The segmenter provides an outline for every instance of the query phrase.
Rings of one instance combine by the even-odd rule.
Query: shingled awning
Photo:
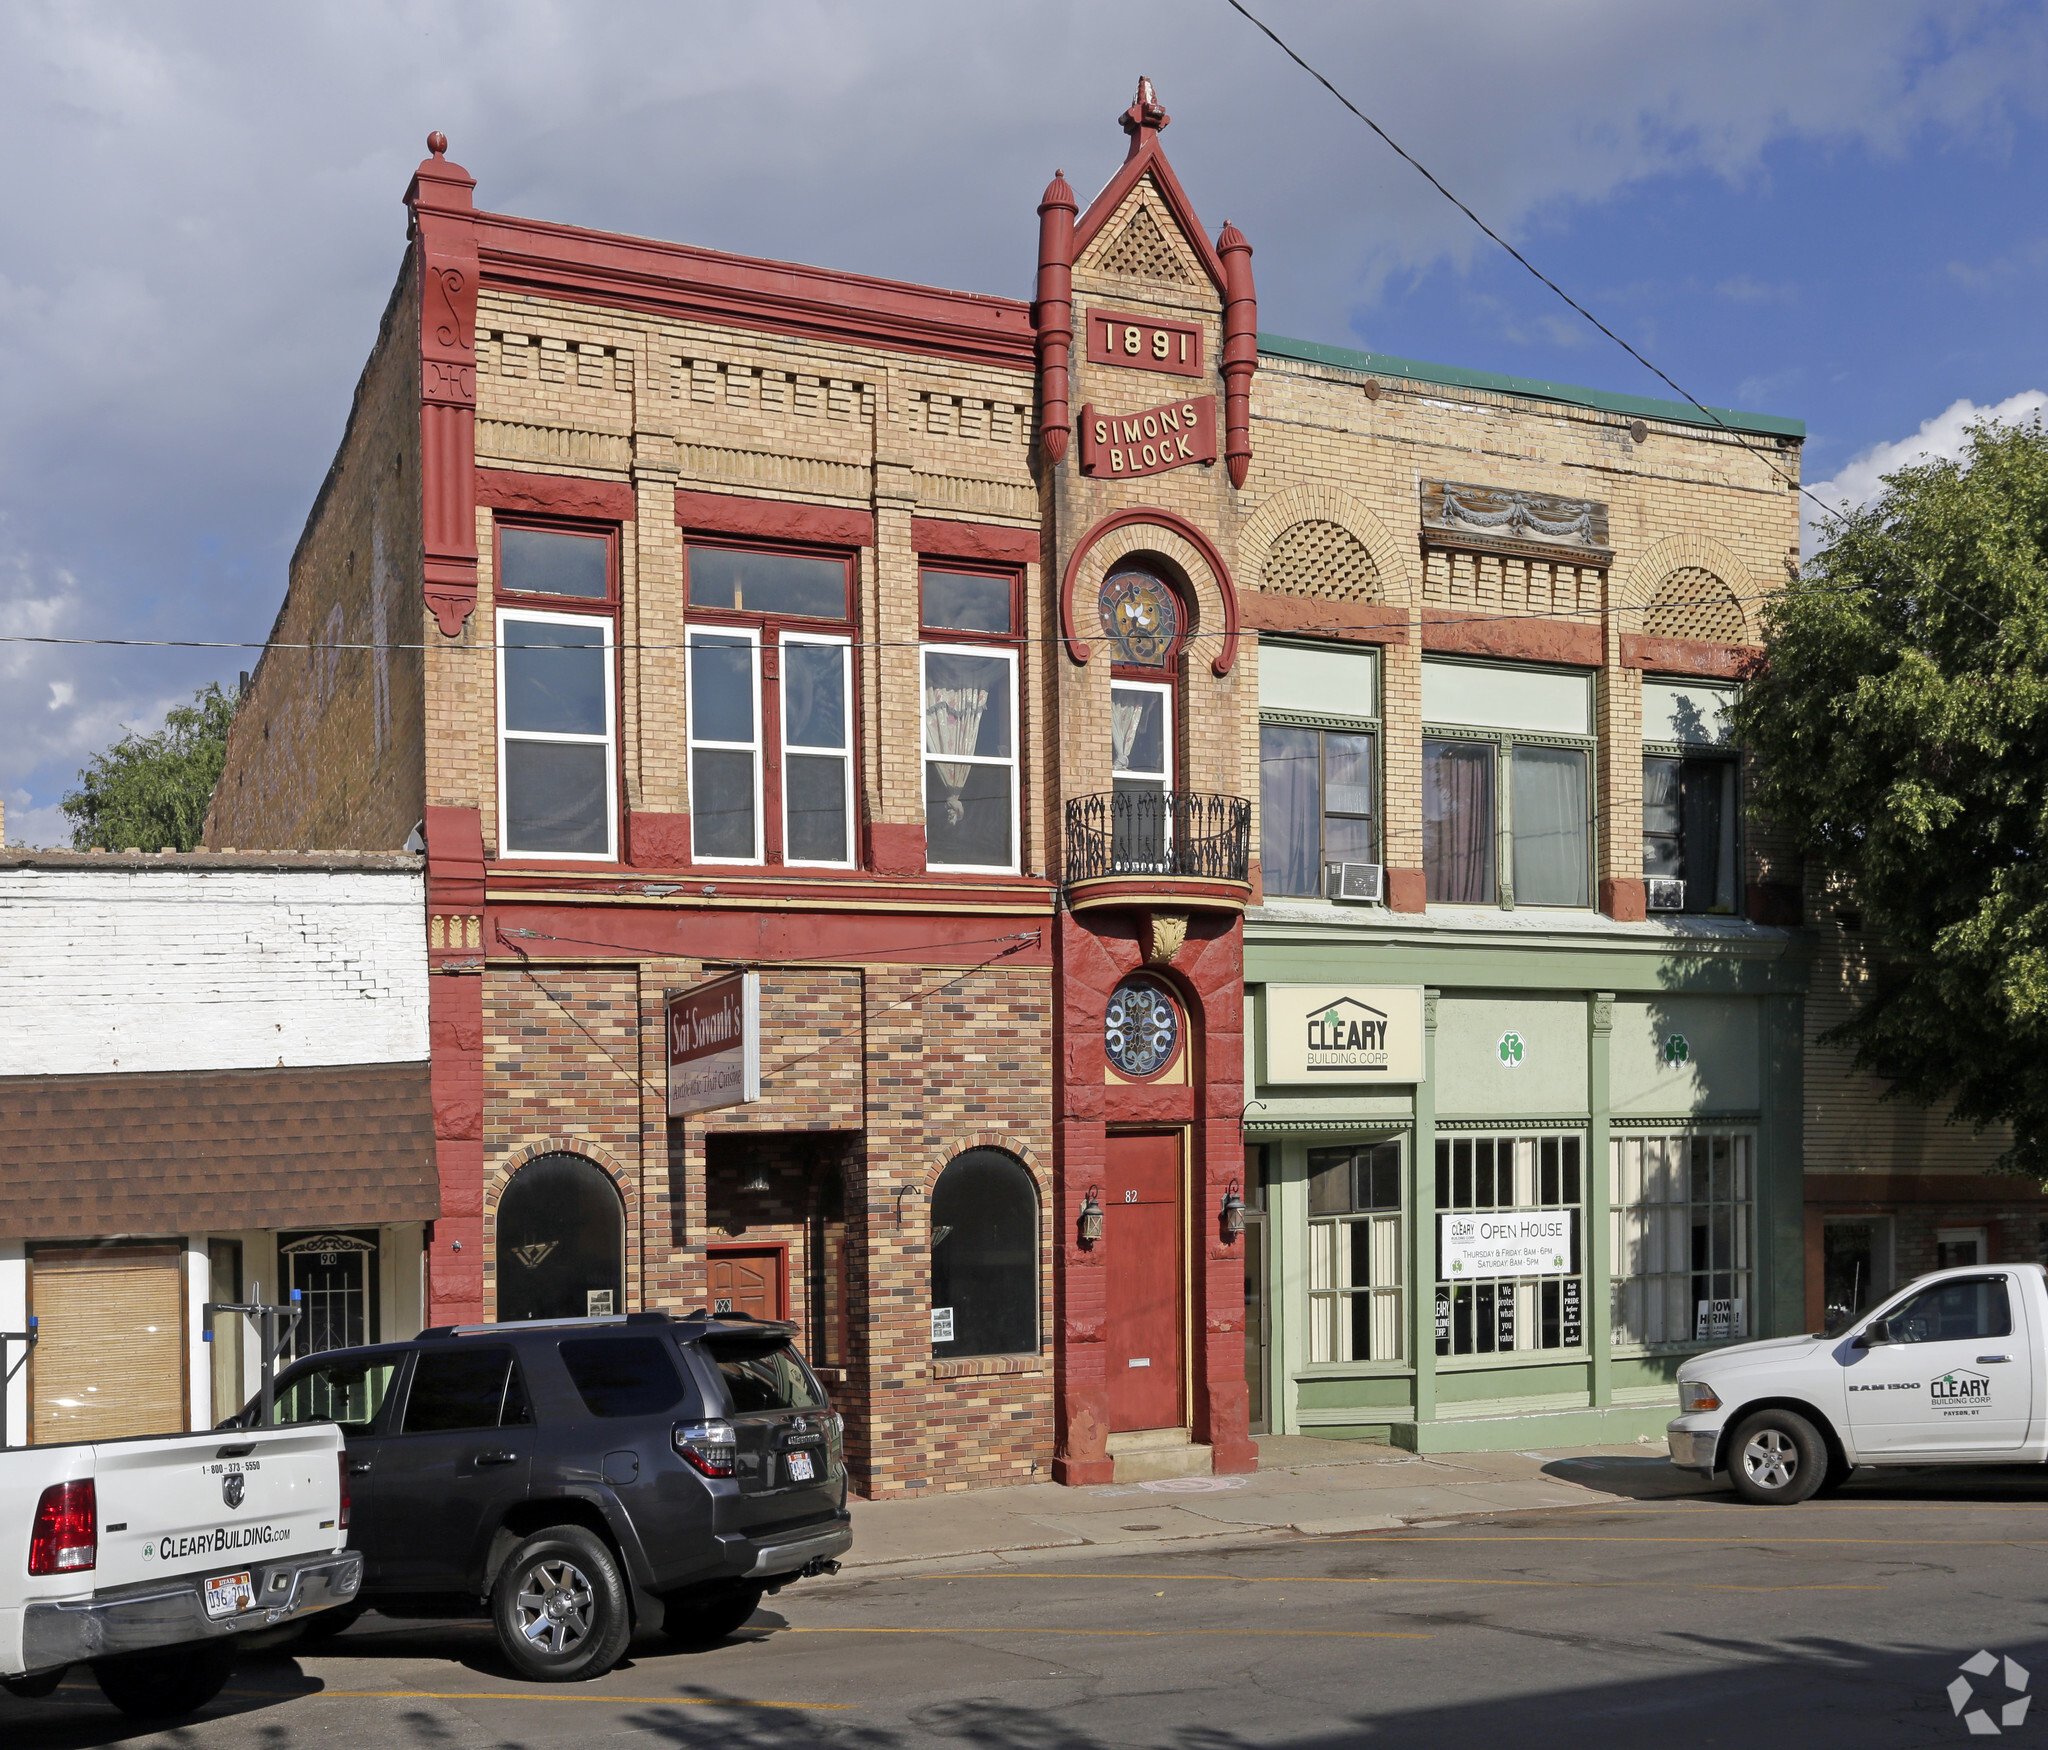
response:
[[[0,1078],[0,1239],[49,1239],[265,1228],[364,1225],[435,1218],[440,1201],[426,1061],[318,1067]]]

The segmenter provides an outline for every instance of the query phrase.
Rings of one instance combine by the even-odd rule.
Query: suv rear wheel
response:
[[[759,1607],[765,1588],[741,1582],[723,1586],[697,1588],[668,1595],[662,1629],[668,1637],[686,1644],[707,1644],[727,1638],[746,1623]]]
[[[632,1628],[627,1590],[612,1552],[593,1532],[574,1524],[546,1528],[518,1544],[500,1572],[491,1594],[492,1618],[501,1650],[522,1676],[543,1681],[573,1681],[598,1677],[613,1667],[626,1651]]]

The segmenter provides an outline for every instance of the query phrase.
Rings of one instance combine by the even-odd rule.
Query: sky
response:
[[[1235,221],[1254,243],[1262,328],[1295,337],[1638,394],[1670,392],[1543,288],[1222,0],[942,0],[434,4],[8,4],[0,10],[0,147],[13,171],[0,215],[0,781],[8,843],[67,844],[59,801],[88,757],[214,679],[230,684],[256,653],[13,643],[23,637],[263,640],[404,249],[403,189],[436,127],[490,209],[1028,299],[1040,192],[1057,166],[1087,201],[1123,156],[1115,119],[1144,73],[1174,119],[1163,142],[1210,232]],[[1830,500],[1868,498],[1886,468],[1956,449],[1971,418],[2036,410],[2048,381],[2048,19],[2042,6],[1943,0],[1245,0],[1491,225],[1699,400],[1806,420],[1805,476]]]

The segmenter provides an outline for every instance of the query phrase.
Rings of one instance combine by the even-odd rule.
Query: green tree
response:
[[[72,821],[74,849],[139,847],[153,851],[168,846],[190,851],[198,845],[207,807],[224,765],[227,737],[237,706],[237,697],[210,681],[195,693],[192,703],[171,708],[159,733],[143,736],[130,731],[110,749],[95,756],[79,774],[78,787],[62,797],[61,808]]]
[[[1927,462],[1887,476],[1882,498],[1834,524],[1825,548],[1766,616],[1766,656],[1735,714],[1737,732],[1756,760],[1754,802],[1848,885],[1871,945],[1870,978],[1852,1015],[1827,1038],[1854,1049],[1857,1065],[1891,1081],[1891,1096],[1945,1108],[1973,1126],[2010,1125],[2005,1168],[2048,1178],[2048,744],[2048,433],[2037,423],[1976,427],[1960,460]]]

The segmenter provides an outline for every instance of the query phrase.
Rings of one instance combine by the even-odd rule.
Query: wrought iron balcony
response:
[[[1065,878],[1068,885],[1119,877],[1247,883],[1249,878],[1250,802],[1243,797],[1176,790],[1135,789],[1068,799],[1066,806]]]

